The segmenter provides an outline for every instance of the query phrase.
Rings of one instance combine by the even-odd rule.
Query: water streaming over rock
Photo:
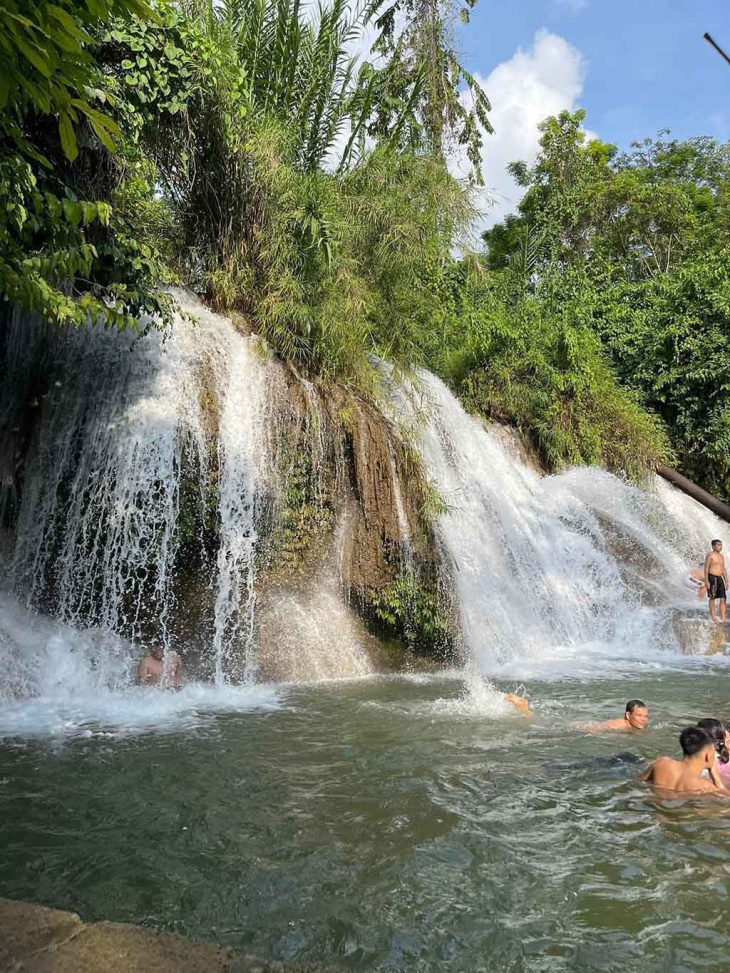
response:
[[[142,645],[154,641],[184,653],[191,674],[218,684],[360,676],[374,672],[377,645],[343,595],[342,571],[356,544],[355,519],[370,516],[352,490],[341,441],[318,390],[304,378],[270,360],[259,341],[181,292],[179,299],[197,322],[180,319],[169,335],[153,329],[141,337],[91,327],[62,333],[17,315],[6,330],[0,409],[0,567],[4,592],[0,605],[0,680],[4,695],[67,698],[129,687]],[[464,652],[480,674],[513,673],[520,677],[594,665],[625,651],[640,656],[667,649],[706,650],[705,607],[682,582],[723,526],[708,512],[661,481],[642,491],[599,469],[577,469],[543,478],[500,435],[467,415],[445,385],[425,372],[409,396],[394,392],[395,420],[412,425],[429,476],[449,511],[438,516],[435,538],[447,577],[456,592]],[[332,524],[295,578],[283,570],[257,585],[262,536],[267,537],[288,486],[282,474],[303,448],[326,501],[334,505]],[[392,538],[402,569],[412,571],[411,525],[406,507],[413,501],[398,477],[393,441],[387,439],[378,463],[392,508]],[[380,489],[380,478],[369,477],[368,443],[377,441],[377,416],[358,417],[358,476],[370,491]],[[293,422],[298,434],[285,445]]]
[[[544,477],[524,463],[497,434],[466,412],[442,382],[425,372],[421,377],[424,410],[430,417],[421,431],[422,451],[430,476],[450,511],[438,517],[437,531],[459,599],[463,637],[469,653],[482,673],[513,671],[524,678],[541,669],[566,672],[556,658],[581,663],[593,652],[610,657],[623,650],[644,656],[657,650],[685,648],[673,623],[677,611],[707,610],[684,584],[688,571],[702,561],[712,537],[725,535],[727,526],[704,508],[657,478],[643,491],[598,468],[575,468],[559,476]]]
[[[256,337],[242,333],[229,319],[210,312],[188,293],[175,294],[192,321],[179,317],[169,335],[152,328],[142,336],[90,327],[62,333],[16,313],[5,332],[0,436],[21,465],[3,464],[0,570],[7,598],[0,606],[0,686],[13,695],[44,695],[49,682],[90,692],[90,685],[114,691],[133,682],[134,662],[151,642],[184,653],[190,674],[219,684],[256,682],[261,655],[265,678],[310,679],[363,675],[371,671],[372,640],[341,594],[341,570],[344,521],[328,542],[332,548],[313,576],[291,589],[281,584],[278,599],[268,599],[266,617],[257,619],[257,572],[263,531],[269,531],[287,486],[282,452],[293,413],[305,432],[302,441],[321,492],[327,455],[335,454],[336,479],[342,480],[341,454],[334,449],[321,397],[312,384],[292,371],[289,377],[304,404],[298,414],[281,365],[274,362]],[[42,611],[30,642],[18,639],[18,610]]]
[[[40,409],[23,469],[22,499],[5,581],[27,605],[46,609],[67,623],[147,642],[154,639],[170,649],[177,601],[176,576],[180,568],[181,502],[184,489],[189,503],[205,505],[209,478],[216,477],[215,508],[206,514],[216,520],[220,538],[215,565],[209,569],[214,601],[212,658],[207,660],[216,682],[250,679],[254,666],[252,644],[257,503],[266,490],[268,456],[266,406],[270,376],[252,338],[239,333],[229,320],[209,313],[195,299],[179,293],[184,309],[197,315],[195,323],[179,319],[169,335],[153,329],[141,337],[90,327],[61,334],[18,315],[9,328],[7,358],[13,396],[26,391],[25,407]],[[27,401],[40,363],[46,391],[40,400]],[[212,422],[216,427],[215,471],[210,469],[211,455],[207,442]],[[40,332],[42,339],[27,341],[28,355],[13,350]],[[3,415],[13,418],[14,412],[8,404]],[[38,345],[46,349],[39,364]],[[204,398],[212,415],[204,415]]]

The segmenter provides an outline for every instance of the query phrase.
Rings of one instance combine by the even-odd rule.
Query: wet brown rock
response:
[[[672,614],[671,627],[681,652],[687,655],[730,655],[730,624],[713,624],[706,616],[702,617],[699,612],[690,614],[686,612],[676,611]]]
[[[10,900],[0,899],[0,970],[13,970],[16,963],[31,956],[40,950],[45,950],[67,942],[81,931],[83,924],[77,914]]]
[[[5,973],[131,973],[325,973],[325,968],[315,964],[293,965],[262,961],[213,944],[193,941],[180,936],[127,924],[108,922],[84,924],[77,914],[31,904],[0,899],[0,969]]]
[[[547,472],[540,460],[538,453],[520,433],[516,428],[501,423],[485,421],[485,425],[489,431],[505,448],[511,455],[524,465],[541,475]]]
[[[407,493],[402,490],[399,481],[396,463],[397,452],[384,419],[367,406],[358,405],[352,419],[350,430],[352,446],[352,484],[355,506],[349,538],[346,581],[351,588],[379,588],[388,584],[395,575],[393,554],[412,532],[406,508]]]

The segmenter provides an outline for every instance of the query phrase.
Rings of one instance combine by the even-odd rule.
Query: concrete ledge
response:
[[[261,961],[212,944],[189,940],[184,937],[132,925],[109,922],[86,924],[76,914],[22,902],[0,899],[0,972],[5,973],[327,973],[324,967],[317,965],[289,965]]]

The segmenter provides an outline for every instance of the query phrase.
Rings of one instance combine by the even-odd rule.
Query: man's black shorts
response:
[[[726,599],[726,585],[723,577],[718,575],[708,574],[708,580],[709,584],[708,589],[708,598],[715,599]]]

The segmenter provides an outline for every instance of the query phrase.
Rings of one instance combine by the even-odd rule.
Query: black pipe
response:
[[[715,41],[707,31],[703,36],[706,41],[715,49],[728,64],[730,64],[730,58],[725,52]]]
[[[726,522],[730,523],[730,505],[719,500],[676,471],[660,463],[655,470],[658,474],[698,502],[706,507]]]

